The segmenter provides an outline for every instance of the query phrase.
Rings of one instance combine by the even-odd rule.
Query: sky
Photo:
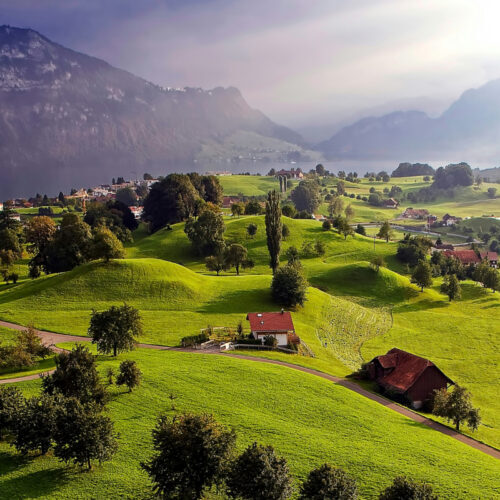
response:
[[[500,31],[497,27],[500,11],[499,0],[98,0],[0,0],[0,23],[32,28],[58,43],[100,58],[162,86],[178,87],[191,86],[207,88],[237,86],[251,106],[259,109],[276,121],[295,128],[303,128],[344,123],[367,114],[380,114],[398,109],[421,109],[435,116],[467,89],[500,77]]]

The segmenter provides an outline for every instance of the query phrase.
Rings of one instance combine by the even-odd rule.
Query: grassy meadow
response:
[[[279,454],[287,458],[292,473],[298,484],[314,466],[327,462],[343,467],[357,479],[362,498],[377,498],[379,492],[389,484],[394,476],[404,474],[431,483],[441,498],[459,499],[472,498],[493,498],[498,492],[498,463],[495,459],[421,425],[331,382],[283,367],[256,363],[224,356],[140,350],[120,355],[117,360],[99,356],[99,366],[102,374],[109,365],[115,368],[122,359],[136,359],[144,375],[142,385],[129,395],[125,389],[112,387],[109,414],[120,434],[118,455],[110,462],[96,467],[92,473],[80,472],[77,467],[68,467],[51,457],[22,457],[6,444],[0,444],[0,489],[2,498],[15,498],[20,495],[31,498],[149,498],[149,481],[138,465],[150,456],[152,449],[150,432],[160,411],[172,413],[170,394],[175,396],[176,411],[207,412],[214,413],[217,419],[236,430],[240,450],[254,441],[273,445]],[[39,380],[19,384],[26,394],[36,393],[40,386]]]

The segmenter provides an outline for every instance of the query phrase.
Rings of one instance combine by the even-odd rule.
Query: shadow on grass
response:
[[[244,313],[251,312],[258,309],[265,311],[276,310],[277,306],[273,305],[270,295],[270,290],[254,289],[246,290],[242,289],[232,292],[230,292],[218,297],[217,300],[207,304],[197,310],[197,312],[206,313]]]
[[[9,479],[3,480],[1,484],[1,494],[2,498],[21,498],[18,493],[22,491],[24,498],[44,498],[69,481],[72,474],[63,464],[59,467],[53,467],[46,469],[19,475]],[[20,455],[7,453],[4,452],[0,454],[0,476],[17,471],[31,462],[36,459],[29,457],[24,457]]]

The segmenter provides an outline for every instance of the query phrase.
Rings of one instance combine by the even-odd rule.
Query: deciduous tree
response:
[[[92,311],[88,334],[92,339],[92,343],[96,344],[99,353],[108,354],[112,352],[116,358],[117,353],[132,350],[137,342],[137,337],[142,335],[142,324],[140,315],[138,310],[126,304],[122,306],[111,306],[111,308],[102,312]]]
[[[165,415],[160,416],[155,428],[152,433],[155,453],[149,461],[140,465],[149,475],[153,484],[154,492],[159,496],[169,498],[200,499],[204,490],[221,481],[226,472],[228,464],[233,454],[236,437],[235,433],[216,422],[212,415],[199,415],[185,414],[171,418]]]
[[[236,270],[237,275],[239,275],[240,266],[247,260],[247,249],[243,246],[239,244],[234,243],[229,246],[226,251],[226,261],[229,266],[234,266]]]
[[[191,220],[186,223],[184,230],[192,244],[195,251],[202,256],[213,255],[224,246],[223,237],[225,230],[225,225],[221,214],[205,209],[195,222]]]
[[[469,428],[476,431],[481,421],[479,409],[472,407],[471,398],[469,391],[463,387],[455,385],[453,390],[449,391],[442,389],[435,391],[433,406],[433,413],[446,419],[453,422],[457,431],[459,431],[461,423],[466,422]]]
[[[253,240],[253,238],[257,232],[258,228],[255,224],[252,223],[247,226],[247,233]]]
[[[434,494],[432,488],[429,484],[415,481],[402,476],[395,478],[392,484],[383,491],[379,496],[379,500],[438,500],[438,496]]]
[[[138,366],[136,362],[132,360],[126,360],[121,362],[119,368],[119,372],[116,381],[116,385],[126,385],[131,393],[133,388],[139,385],[142,377],[142,373]]]
[[[297,304],[303,306],[306,299],[306,292],[308,284],[303,274],[301,267],[288,264],[277,270],[273,277],[271,287],[273,299],[280,305],[286,307],[295,307]]]
[[[429,264],[426,260],[420,260],[413,271],[411,278],[411,282],[414,283],[421,288],[421,293],[426,288],[432,286],[432,272],[431,268]]]
[[[356,481],[347,474],[341,468],[335,468],[328,464],[325,464],[312,470],[302,485],[300,491],[299,500],[323,500],[327,499],[346,500],[356,500],[358,496]]]
[[[94,259],[102,259],[106,262],[108,262],[112,259],[116,259],[123,258],[125,254],[123,246],[120,240],[115,236],[111,230],[105,227],[100,227],[95,232],[92,239],[90,253]]]
[[[441,292],[447,295],[449,299],[449,301],[456,300],[461,298],[461,287],[456,275],[452,274],[450,275],[446,275],[443,282],[441,286]]]
[[[393,232],[390,224],[387,220],[383,222],[377,235],[378,238],[385,239],[387,243],[392,236]]]

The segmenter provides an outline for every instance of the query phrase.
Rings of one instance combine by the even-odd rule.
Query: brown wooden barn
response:
[[[454,384],[435,364],[426,359],[396,348],[393,348],[384,355],[375,357],[367,366],[370,378],[378,384],[383,391],[407,401],[415,408],[420,408],[432,397],[434,390],[445,388]]]

